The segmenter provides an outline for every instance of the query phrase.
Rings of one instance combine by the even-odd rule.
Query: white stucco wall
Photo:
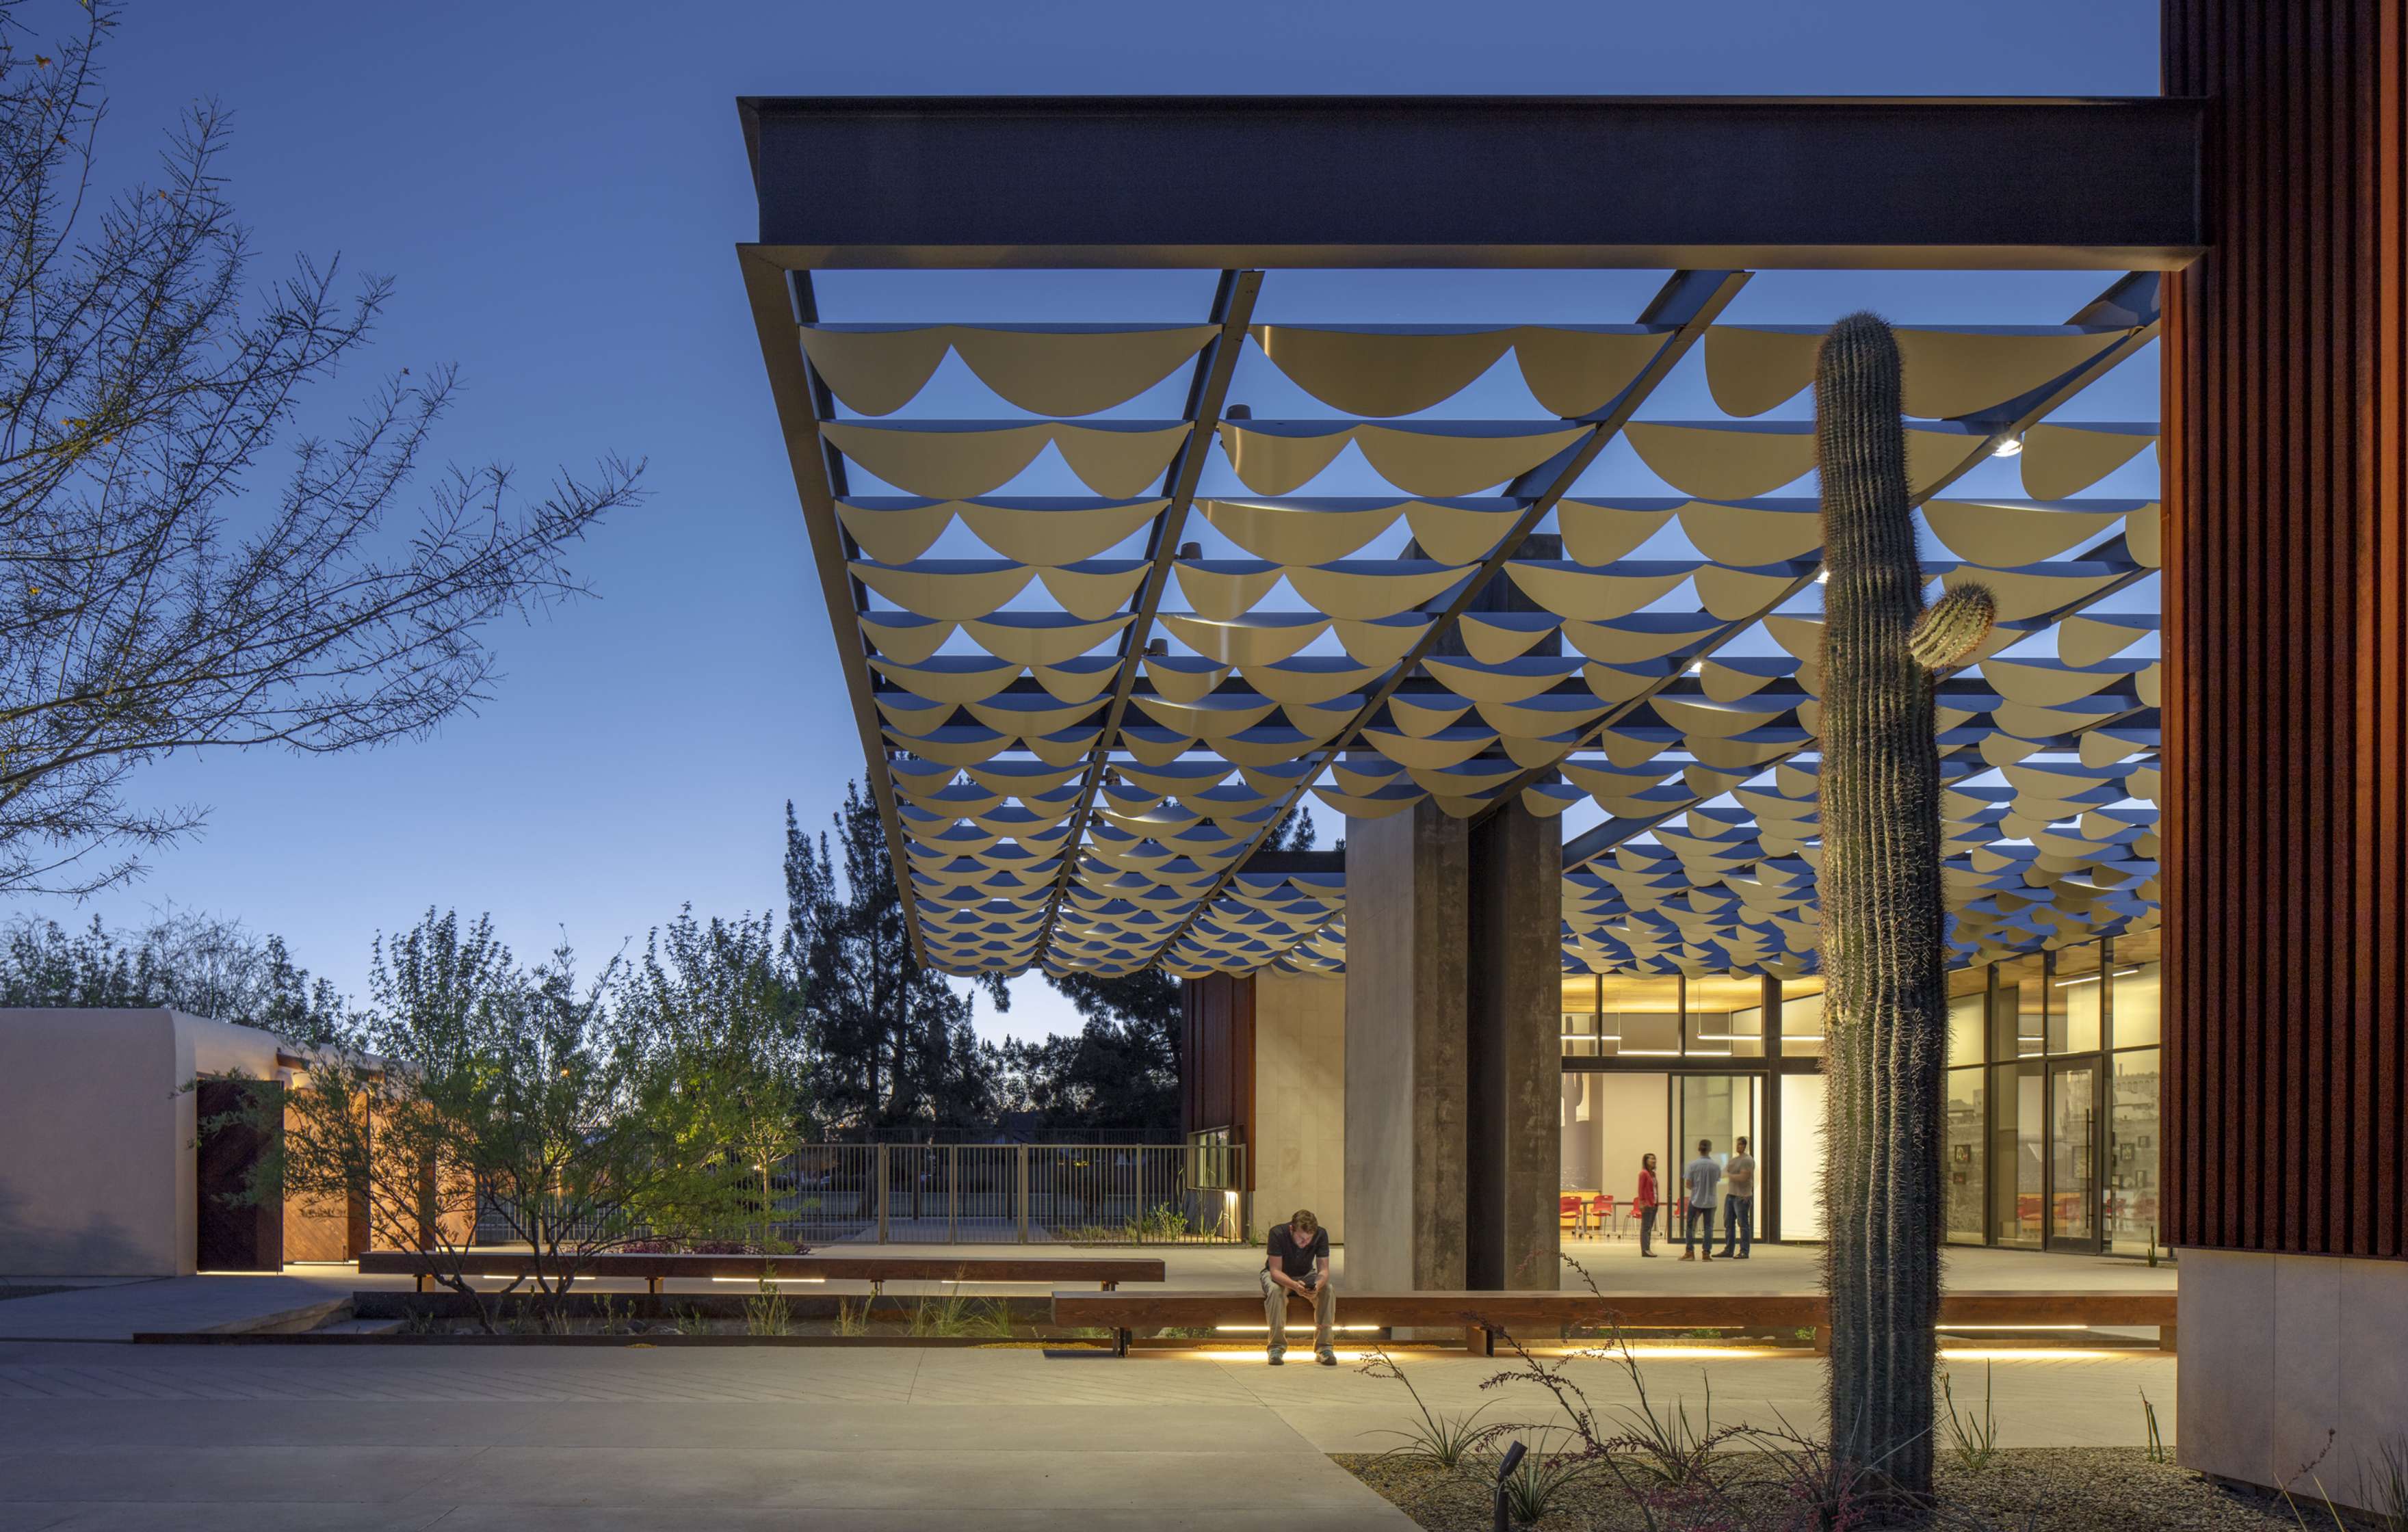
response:
[[[277,1039],[267,1033],[164,1010],[0,1009],[0,1274],[11,1276],[189,1275],[194,1268],[196,1206],[194,1097],[180,1088],[198,1074],[245,1073],[267,1079],[277,1072]]]
[[[1335,1241],[1344,1238],[1345,1057],[1345,980],[1266,971],[1255,976],[1255,1009],[1253,1224],[1257,1238],[1301,1207],[1313,1210]]]

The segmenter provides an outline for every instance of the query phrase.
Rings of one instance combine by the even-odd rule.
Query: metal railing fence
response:
[[[821,1144],[801,1147],[778,1162],[771,1174],[769,1236],[783,1244],[815,1246],[850,1243],[947,1243],[1133,1245],[1245,1243],[1248,1213],[1242,1146],[1217,1146],[1207,1155],[1187,1145]],[[479,1220],[479,1243],[511,1240],[509,1221],[489,1207]]]

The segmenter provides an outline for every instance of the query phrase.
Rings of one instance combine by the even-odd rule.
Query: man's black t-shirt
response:
[[[1301,1281],[1316,1270],[1316,1260],[1327,1257],[1330,1248],[1326,1228],[1316,1228],[1309,1244],[1299,1249],[1296,1243],[1293,1224],[1276,1225],[1270,1232],[1268,1242],[1268,1257],[1288,1277]]]

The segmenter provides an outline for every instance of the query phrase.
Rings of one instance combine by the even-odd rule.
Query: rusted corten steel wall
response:
[[[1234,1143],[1250,1143],[1254,1091],[1254,983],[1251,977],[1218,974],[1182,981],[1182,1131],[1186,1133],[1228,1127]],[[1253,1186],[1253,1166],[1245,1168],[1246,1187]]]
[[[2165,92],[2212,98],[2205,179],[2212,250],[2172,280],[2165,308],[2163,476],[2166,525],[2164,1182],[2168,1243],[2233,1250],[2398,1257],[2408,1254],[2408,1151],[2403,1151],[2403,842],[2408,842],[2408,666],[2403,338],[2408,295],[2403,290],[2403,19],[2408,0],[2166,0],[2162,10]]]

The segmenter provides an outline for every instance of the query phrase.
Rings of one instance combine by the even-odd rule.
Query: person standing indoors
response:
[[[1656,1156],[1650,1153],[1643,1155],[1632,1205],[1639,1223],[1641,1254],[1642,1258],[1654,1258],[1651,1244],[1657,1214],[1658,1199],[1656,1175]]]
[[[1711,1139],[1700,1138],[1698,1143],[1698,1155],[1685,1166],[1683,1173],[1687,1201],[1683,1262],[1698,1258],[1694,1248],[1702,1228],[1705,1262],[1713,1260],[1713,1223],[1717,1186],[1722,1175],[1722,1167],[1712,1156]]]
[[[1268,1364],[1283,1366],[1288,1297],[1291,1293],[1307,1297],[1314,1305],[1316,1362],[1323,1366],[1337,1366],[1331,1339],[1334,1321],[1334,1285],[1329,1277],[1330,1243],[1326,1230],[1320,1227],[1314,1212],[1298,1209],[1288,1222],[1270,1230],[1266,1264],[1259,1277],[1268,1327]]]
[[[1734,1153],[1723,1167],[1727,1184],[1725,1196],[1725,1259],[1746,1259],[1752,1249],[1754,1182],[1756,1167],[1747,1138],[1736,1138]]]

